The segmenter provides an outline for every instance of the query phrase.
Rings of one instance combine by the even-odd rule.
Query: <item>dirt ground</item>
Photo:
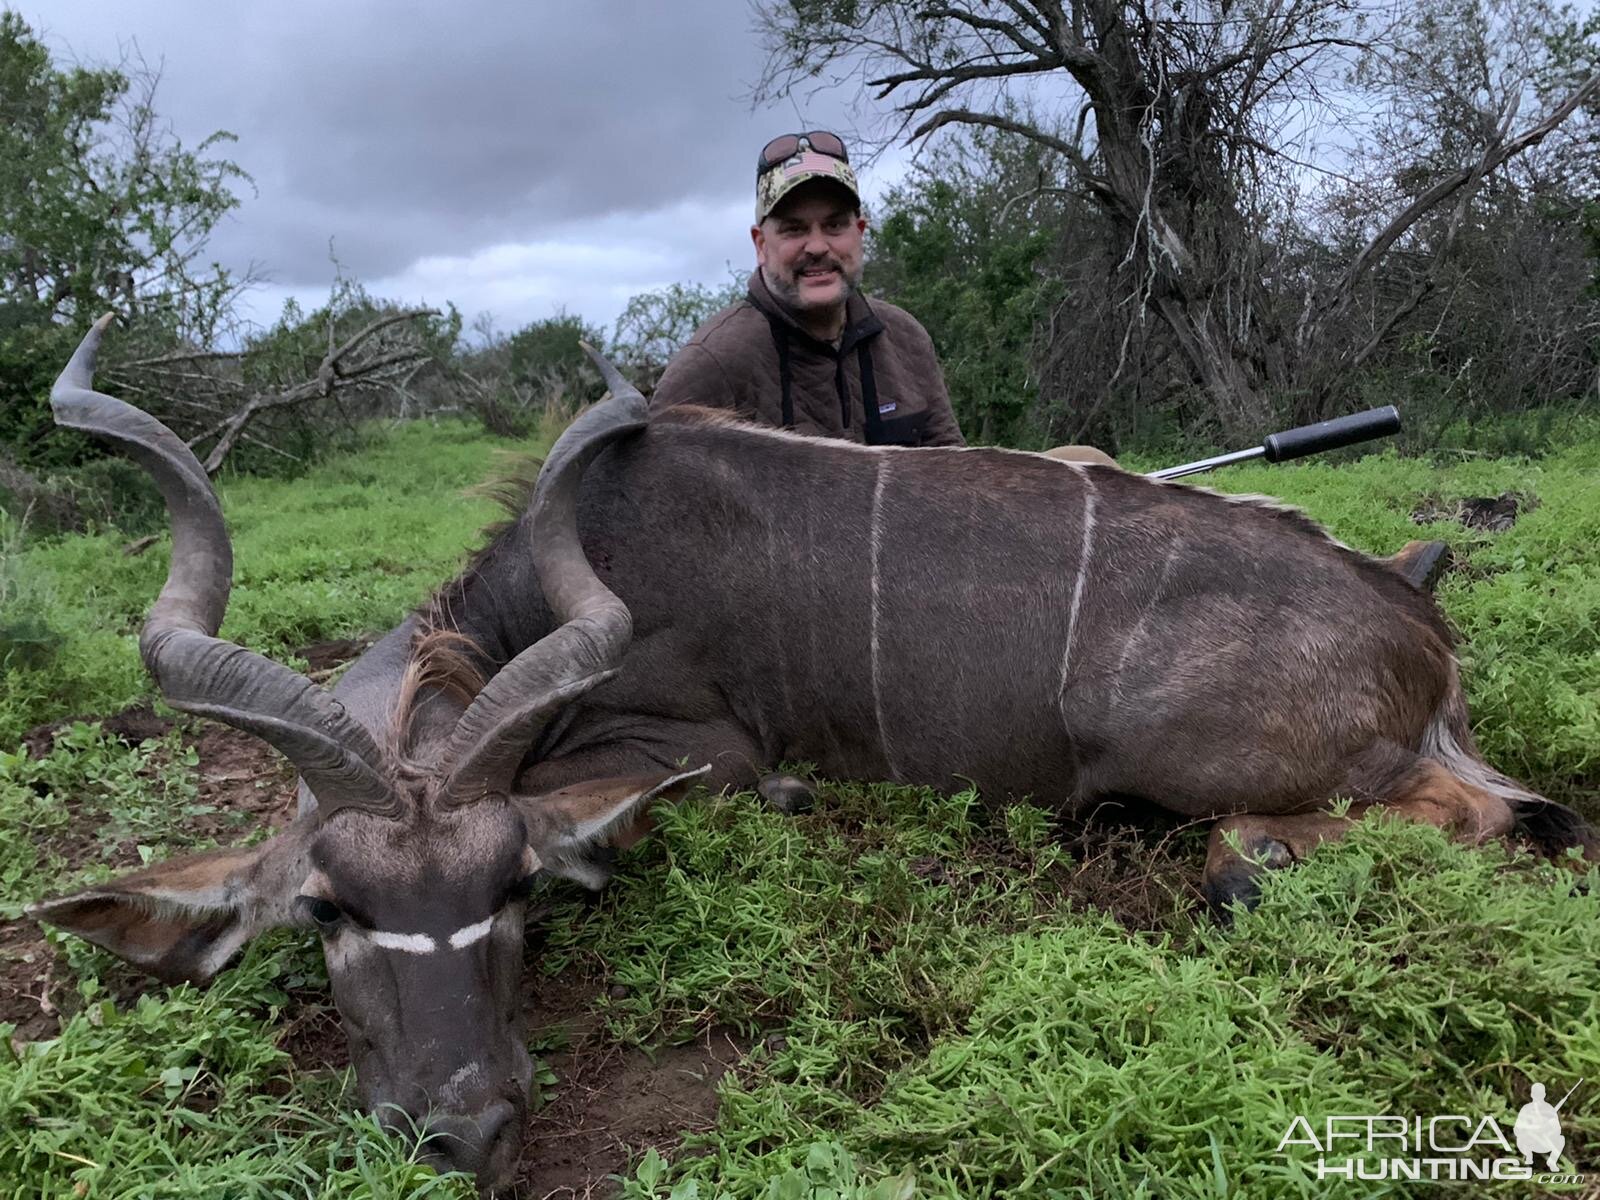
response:
[[[543,1061],[558,1078],[549,1099],[531,1113],[517,1181],[517,1200],[602,1200],[619,1190],[613,1178],[650,1147],[668,1154],[685,1133],[709,1129],[716,1120],[718,1082],[744,1059],[750,1044],[729,1030],[716,1028],[703,1032],[696,1041],[646,1052],[607,1041],[592,1006],[604,983],[563,975],[534,981],[524,1015],[534,1044],[557,1034],[564,1049],[542,1053]]]
[[[205,722],[196,736],[186,739],[196,750],[199,758],[198,801],[215,807],[213,812],[192,817],[193,838],[225,841],[236,836],[240,826],[266,825],[276,829],[293,817],[295,770],[262,742],[224,726]],[[71,982],[62,976],[53,953],[34,922],[23,920],[0,925],[0,1021],[14,1024],[18,1041],[32,1041],[54,1036],[60,1027],[56,1000],[72,993]],[[130,744],[166,735],[173,724],[143,705],[101,720],[102,728]],[[100,859],[104,851],[95,826],[88,822],[72,825],[53,847],[71,864]],[[30,730],[23,745],[36,757],[49,753],[57,733],[73,722],[64,721]],[[111,848],[104,860],[119,868],[132,869],[141,865],[136,844],[130,840]],[[147,984],[143,977],[131,972],[105,981],[116,994],[135,995]]]

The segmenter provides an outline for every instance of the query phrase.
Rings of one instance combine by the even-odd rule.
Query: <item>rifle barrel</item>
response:
[[[1264,445],[1229,453],[1151,472],[1148,477],[1162,480],[1178,478],[1211,470],[1224,466],[1265,456],[1266,451]]]
[[[1401,429],[1400,415],[1392,405],[1292,429],[1269,435],[1260,446],[1217,456],[1151,472],[1148,477],[1163,480],[1178,478],[1261,457],[1275,463],[1308,456],[1396,433]]]

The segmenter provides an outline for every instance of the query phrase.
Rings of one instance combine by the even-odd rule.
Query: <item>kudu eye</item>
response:
[[[308,911],[315,922],[323,929],[327,929],[337,924],[343,916],[341,909],[335,904],[325,899],[318,897],[302,897]]]

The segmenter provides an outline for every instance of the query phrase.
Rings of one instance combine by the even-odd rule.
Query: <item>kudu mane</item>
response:
[[[467,607],[476,585],[481,581],[484,566],[505,553],[515,553],[510,544],[527,535],[521,521],[532,498],[542,460],[532,455],[514,456],[507,471],[483,485],[466,490],[465,495],[489,499],[502,513],[481,531],[482,545],[470,558],[465,568],[416,610],[417,628],[413,637],[410,662],[401,679],[389,736],[392,749],[402,760],[408,760],[418,702],[422,693],[441,694],[465,706],[481,691],[498,663],[492,663],[484,649],[471,637],[461,631],[456,614]]]

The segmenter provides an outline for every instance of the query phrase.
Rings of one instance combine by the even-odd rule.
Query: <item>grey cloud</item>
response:
[[[281,287],[324,283],[330,277],[329,238],[346,268],[363,278],[395,276],[423,256],[459,256],[502,243],[538,241],[556,230],[607,217],[643,216],[688,200],[723,206],[752,189],[755,151],[765,136],[797,126],[794,108],[754,115],[743,97],[763,63],[745,0],[444,5],[369,1],[314,4],[299,0],[239,10],[197,0],[134,0],[92,16],[65,1],[24,11],[28,18],[85,59],[116,58],[119,43],[135,37],[145,58],[165,62],[159,106],[188,141],[221,127],[240,135],[233,155],[253,174],[259,191],[216,236],[213,250],[228,265],[263,264]],[[809,125],[848,126],[842,98],[825,96],[810,104]]]

